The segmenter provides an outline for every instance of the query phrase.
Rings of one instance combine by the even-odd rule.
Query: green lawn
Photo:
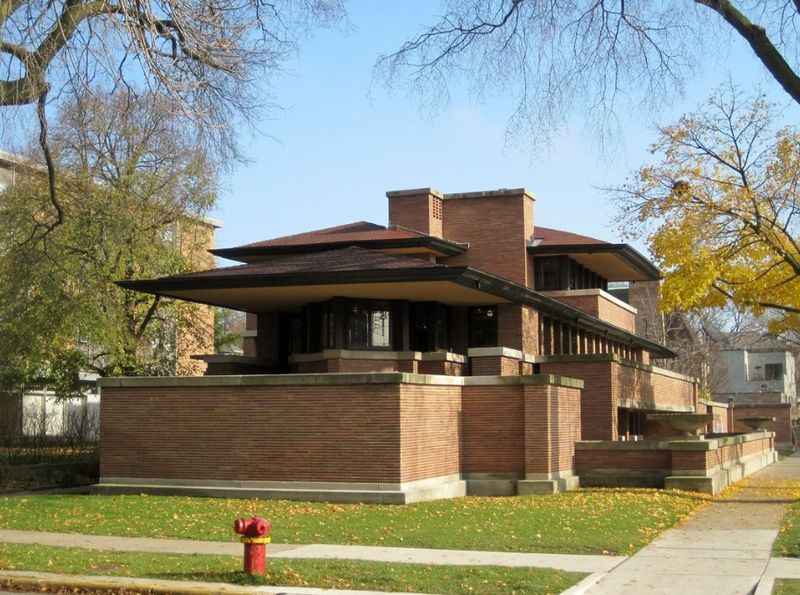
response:
[[[800,580],[794,579],[776,579],[772,595],[800,595]]]
[[[101,552],[71,548],[0,544],[0,570],[38,570],[57,573],[146,577],[164,579],[292,586],[457,594],[522,594],[539,595],[559,593],[579,581],[585,575],[547,569],[485,567],[435,566],[330,560],[268,560],[268,576],[261,580],[254,580],[240,571],[241,559],[227,556],[170,555],[138,553]]]
[[[800,501],[789,507],[783,519],[781,528],[777,538],[773,544],[773,551],[774,555],[784,557],[800,557]]]
[[[401,506],[177,497],[56,495],[0,497],[0,528],[87,533],[104,535],[163,537],[229,541],[235,540],[232,523],[236,516],[258,514],[272,520],[274,543],[327,543],[532,552],[628,554],[649,542],[659,533],[687,516],[708,500],[701,495],[673,491],[609,489],[605,490],[584,490],[549,496],[490,498],[471,497]]]

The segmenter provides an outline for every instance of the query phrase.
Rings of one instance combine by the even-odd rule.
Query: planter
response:
[[[709,413],[660,413],[658,414],[647,414],[647,419],[659,422],[669,426],[673,429],[680,435],[687,437],[695,437],[701,435],[703,430],[709,423],[713,422],[713,415]]]
[[[741,422],[751,429],[754,430],[766,430],[769,428],[770,424],[776,421],[776,417],[758,416],[737,418],[737,421]]]

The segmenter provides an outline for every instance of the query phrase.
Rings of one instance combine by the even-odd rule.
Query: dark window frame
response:
[[[498,308],[495,304],[485,306],[474,306],[469,308],[468,315],[468,347],[472,348],[489,347],[495,347],[499,345],[499,339]],[[479,317],[481,312],[485,312],[483,316]]]

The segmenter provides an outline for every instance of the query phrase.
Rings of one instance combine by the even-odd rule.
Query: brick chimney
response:
[[[430,188],[421,188],[406,190],[390,191],[386,193],[389,203],[389,225],[402,227],[441,238],[443,231],[443,195],[437,190]]]

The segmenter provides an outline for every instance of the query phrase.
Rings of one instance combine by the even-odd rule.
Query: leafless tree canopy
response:
[[[278,0],[272,3],[261,0],[0,0],[0,106],[32,105],[67,94],[81,96],[89,89],[116,90],[120,87],[161,92],[172,100],[174,109],[192,119],[207,136],[229,149],[232,122],[264,104],[254,83],[279,67],[283,59],[293,50],[298,39],[310,26],[334,23],[343,16],[342,0]]]
[[[508,130],[526,133],[526,141],[542,142],[577,109],[586,113],[587,122],[604,135],[613,124],[621,95],[650,107],[668,102],[681,92],[695,65],[719,46],[715,33],[732,31],[749,44],[756,57],[794,100],[800,103],[800,79],[795,72],[800,2],[784,0],[741,1],[705,0],[447,0],[441,19],[392,53],[381,57],[377,65],[378,75],[391,85],[398,81],[408,82],[428,102],[446,99],[451,85],[465,83],[477,94],[490,91],[511,97],[515,103]]]

